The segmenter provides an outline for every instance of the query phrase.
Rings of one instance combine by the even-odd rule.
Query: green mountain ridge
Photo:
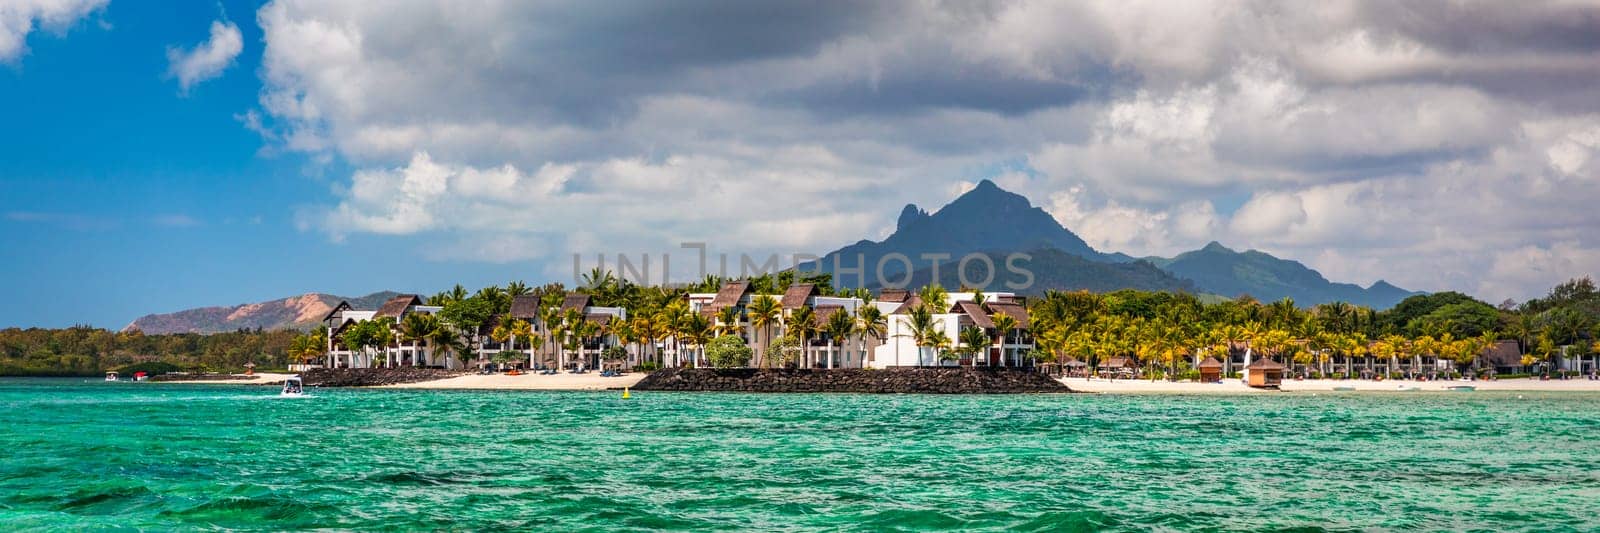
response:
[[[1381,280],[1365,288],[1355,284],[1330,282],[1320,273],[1297,261],[1282,259],[1256,250],[1236,251],[1213,241],[1200,249],[1183,253],[1171,258],[1149,257],[1144,260],[1174,275],[1192,280],[1206,291],[1229,297],[1248,295],[1259,300],[1273,301],[1288,297],[1303,306],[1339,301],[1381,309],[1389,308],[1405,298],[1418,293],[1401,289]]]

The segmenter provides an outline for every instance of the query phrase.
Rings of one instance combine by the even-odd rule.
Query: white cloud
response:
[[[913,2],[845,6],[769,3],[757,10],[726,9],[712,22],[691,10],[555,8],[538,3],[339,3],[274,0],[256,13],[265,37],[260,110],[239,119],[275,148],[345,161],[358,169],[301,222],[339,239],[361,234],[421,235],[445,244],[484,236],[558,251],[672,247],[683,240],[727,239],[726,247],[791,247],[820,252],[888,228],[905,201],[933,208],[986,176],[1035,200],[1097,248],[1139,255],[1175,253],[1213,240],[1302,260],[1340,280],[1368,282],[1381,278],[1418,289],[1481,288],[1525,297],[1561,280],[1557,269],[1595,270],[1578,251],[1532,277],[1493,274],[1497,254],[1522,247],[1596,249],[1597,156],[1600,139],[1600,50],[1591,37],[1600,8],[1579,3],[1504,4],[1327,2],[1309,5],[1253,0],[1207,2]],[[483,255],[455,249],[460,257],[533,257],[502,248]]]
[[[110,0],[7,0],[0,3],[0,63],[16,62],[27,51],[26,38],[37,27],[55,33],[63,33],[79,20],[104,7]]]
[[[210,26],[210,36],[208,40],[192,48],[170,47],[166,50],[169,63],[168,75],[178,79],[181,92],[187,93],[193,86],[203,81],[218,77],[233,64],[242,50],[242,40],[240,29],[230,21],[213,21]]]

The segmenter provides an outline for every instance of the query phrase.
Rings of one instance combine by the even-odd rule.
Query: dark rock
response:
[[[1072,392],[1067,386],[1045,375],[1024,369],[916,368],[889,369],[666,369],[654,372],[632,387],[636,390],[678,391],[799,392],[974,394],[1054,393]]]
[[[438,369],[405,367],[401,368],[335,369],[313,369],[300,374],[304,386],[329,387],[364,387],[410,383],[438,380],[462,375],[462,372]]]

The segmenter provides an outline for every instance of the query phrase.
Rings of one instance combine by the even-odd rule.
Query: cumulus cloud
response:
[[[36,27],[55,33],[63,33],[79,20],[104,7],[110,0],[9,0],[0,4],[0,63],[14,63],[27,51],[26,38]]]
[[[196,84],[219,76],[233,64],[242,50],[242,40],[240,29],[230,21],[213,21],[210,26],[210,35],[207,41],[188,49],[180,47],[168,47],[167,56],[169,62],[168,75],[177,79],[182,92],[186,93]]]
[[[256,13],[265,36],[260,111],[240,119],[276,149],[342,159],[358,169],[337,183],[329,200],[306,208],[301,222],[339,239],[365,234],[415,235],[445,243],[488,234],[507,244],[491,255],[523,257],[505,247],[588,252],[609,246],[670,247],[681,240],[725,239],[729,247],[799,248],[819,253],[891,227],[902,202],[938,206],[983,177],[1027,195],[1096,247],[1138,255],[1175,253],[1214,240],[1298,259],[1345,280],[1366,283],[1383,277],[1409,288],[1482,290],[1490,298],[1536,294],[1562,277],[1595,273],[1593,237],[1600,139],[1600,6],[1567,2],[1329,2],[1308,5],[1259,0],[1204,2],[886,2],[868,6],[798,2],[744,4],[707,1],[615,8],[495,2],[385,4],[274,0]],[[1501,253],[1531,246],[1567,258],[1529,276],[1491,268]]]

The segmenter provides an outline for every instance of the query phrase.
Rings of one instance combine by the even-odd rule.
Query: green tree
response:
[[[968,327],[962,329],[958,335],[958,339],[960,344],[960,354],[974,358],[974,364],[976,364],[976,359],[987,353],[991,340],[988,336],[981,328],[973,327]]]
[[[827,365],[830,369],[835,367],[835,360],[842,350],[844,341],[854,334],[856,329],[856,323],[853,317],[843,309],[838,309],[830,316],[824,330],[830,337],[834,350],[829,356]]]
[[[766,366],[764,359],[767,344],[771,341],[771,328],[778,324],[781,314],[781,304],[770,295],[762,294],[756,296],[746,310],[746,314],[750,321],[752,326],[756,328],[763,338],[762,342],[763,350],[757,354],[757,366]]]
[[[752,350],[743,340],[731,335],[724,335],[713,339],[706,347],[706,357],[715,368],[738,368],[750,364],[752,357]]]

